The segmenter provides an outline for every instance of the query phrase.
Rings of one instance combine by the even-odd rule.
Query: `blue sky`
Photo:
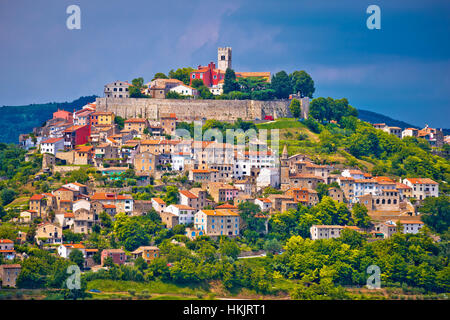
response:
[[[90,0],[79,1],[51,0],[42,1],[2,0],[0,4],[0,105],[17,105],[55,101],[70,101],[80,96],[93,94],[102,95],[103,85],[114,80],[130,80],[141,75],[148,82],[155,73],[187,66],[195,66],[217,60],[217,46],[231,46],[233,50],[233,68],[237,71],[284,71],[307,70],[316,82],[316,97],[323,96],[336,98],[347,97],[353,106],[377,112],[418,125],[450,128],[450,0],[409,1],[319,0],[310,1],[296,0],[291,1],[195,0],[186,1]],[[66,9],[71,3],[81,7],[81,30],[67,30],[66,25]],[[381,30],[369,30],[366,26],[366,7],[376,3],[381,9]]]

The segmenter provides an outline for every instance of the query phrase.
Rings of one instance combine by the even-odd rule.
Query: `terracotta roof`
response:
[[[201,210],[201,212],[202,212],[209,216],[239,216],[239,214],[228,209],[221,209],[217,210]]]
[[[143,118],[134,118],[126,120],[125,119],[125,123],[145,123],[147,120]]]
[[[422,221],[418,220],[400,220],[400,223],[405,224],[425,224]]]
[[[75,151],[80,152],[90,152],[93,148],[93,146],[89,146],[80,145],[76,146]]]
[[[21,265],[19,264],[6,264],[4,265],[0,265],[0,267],[4,269],[21,268]]]
[[[70,132],[75,131],[83,127],[84,127],[86,126],[79,125],[76,125],[72,126],[68,128],[65,130],[63,131],[66,132]]]
[[[180,190],[179,193],[187,197],[187,198],[194,199],[198,198],[198,196],[194,195],[194,194],[187,190]]]
[[[95,193],[91,198],[91,200],[128,200],[132,199],[132,197],[128,195],[118,195],[114,193],[105,193],[101,192],[99,193]]]
[[[152,198],[152,201],[153,199],[156,203],[161,204],[166,204],[165,201],[164,201],[160,198]]]
[[[6,239],[0,239],[0,243],[14,243],[12,240]]]
[[[435,184],[437,185],[438,183],[428,178],[406,178],[406,180],[407,180],[413,184]]]
[[[227,209],[234,210],[238,209],[238,207],[227,203],[223,204],[219,206],[216,207],[216,209]]]
[[[180,204],[173,204],[171,205],[181,210],[194,210],[196,209],[189,206]]]
[[[77,249],[85,249],[85,246],[83,244],[79,243],[78,244],[76,243],[72,243],[70,244],[61,244],[64,246],[68,248]]]
[[[44,141],[41,142],[41,144],[52,144],[57,142],[63,139],[64,138],[51,138],[49,139],[48,139]]]
[[[37,194],[33,195],[30,199],[30,201],[40,200],[44,198],[45,196],[42,194]]]
[[[258,198],[257,200],[268,203],[272,203],[269,199],[265,198]]]

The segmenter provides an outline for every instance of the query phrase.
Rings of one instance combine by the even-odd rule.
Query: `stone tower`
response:
[[[221,47],[218,48],[218,69],[224,72],[225,72],[227,68],[232,68],[232,48],[230,47],[219,48]]]
[[[289,164],[288,160],[289,156],[288,155],[287,147],[285,144],[283,150],[281,157],[280,158],[280,186],[281,190],[285,190],[289,189],[290,184],[289,175]]]

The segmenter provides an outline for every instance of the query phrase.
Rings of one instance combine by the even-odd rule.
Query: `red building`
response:
[[[75,125],[77,126],[72,126],[64,130],[64,146],[65,150],[70,150],[75,148],[75,146],[85,144],[87,143],[90,135],[90,125],[83,125],[85,126]]]
[[[61,119],[65,119],[68,122],[72,122],[73,120],[73,114],[70,112],[63,110],[58,109],[58,111],[54,112],[53,115],[53,119],[57,119],[57,118]]]
[[[210,62],[207,66],[198,66],[198,69],[192,71],[190,75],[190,85],[194,79],[198,79],[202,80],[206,87],[211,87],[219,84],[219,82],[224,80],[225,74],[226,73],[216,68],[216,66],[214,62]]]
[[[125,263],[126,259],[125,252],[121,249],[106,249],[102,251],[101,256],[101,264],[103,267],[104,263],[104,262],[107,257],[111,257],[115,265],[116,264],[121,265]]]

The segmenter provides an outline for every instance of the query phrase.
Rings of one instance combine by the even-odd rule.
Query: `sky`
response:
[[[217,47],[232,46],[233,54],[232,66],[235,71],[266,71],[270,72],[304,70],[314,78],[316,88],[315,97],[347,98],[353,107],[377,112],[416,125],[450,128],[450,0],[407,1],[347,0],[280,0],[276,1],[256,0],[167,0],[163,1],[133,0],[44,0],[0,0],[0,105],[21,105],[35,103],[71,101],[79,97],[95,94],[102,97],[105,83],[142,77],[148,83],[156,72],[165,72],[182,67],[195,67],[217,61]],[[69,5],[78,5],[81,10],[81,30],[69,30],[65,24],[69,15],[65,12]],[[369,30],[366,25],[368,5],[379,5],[381,12],[381,30]]]

